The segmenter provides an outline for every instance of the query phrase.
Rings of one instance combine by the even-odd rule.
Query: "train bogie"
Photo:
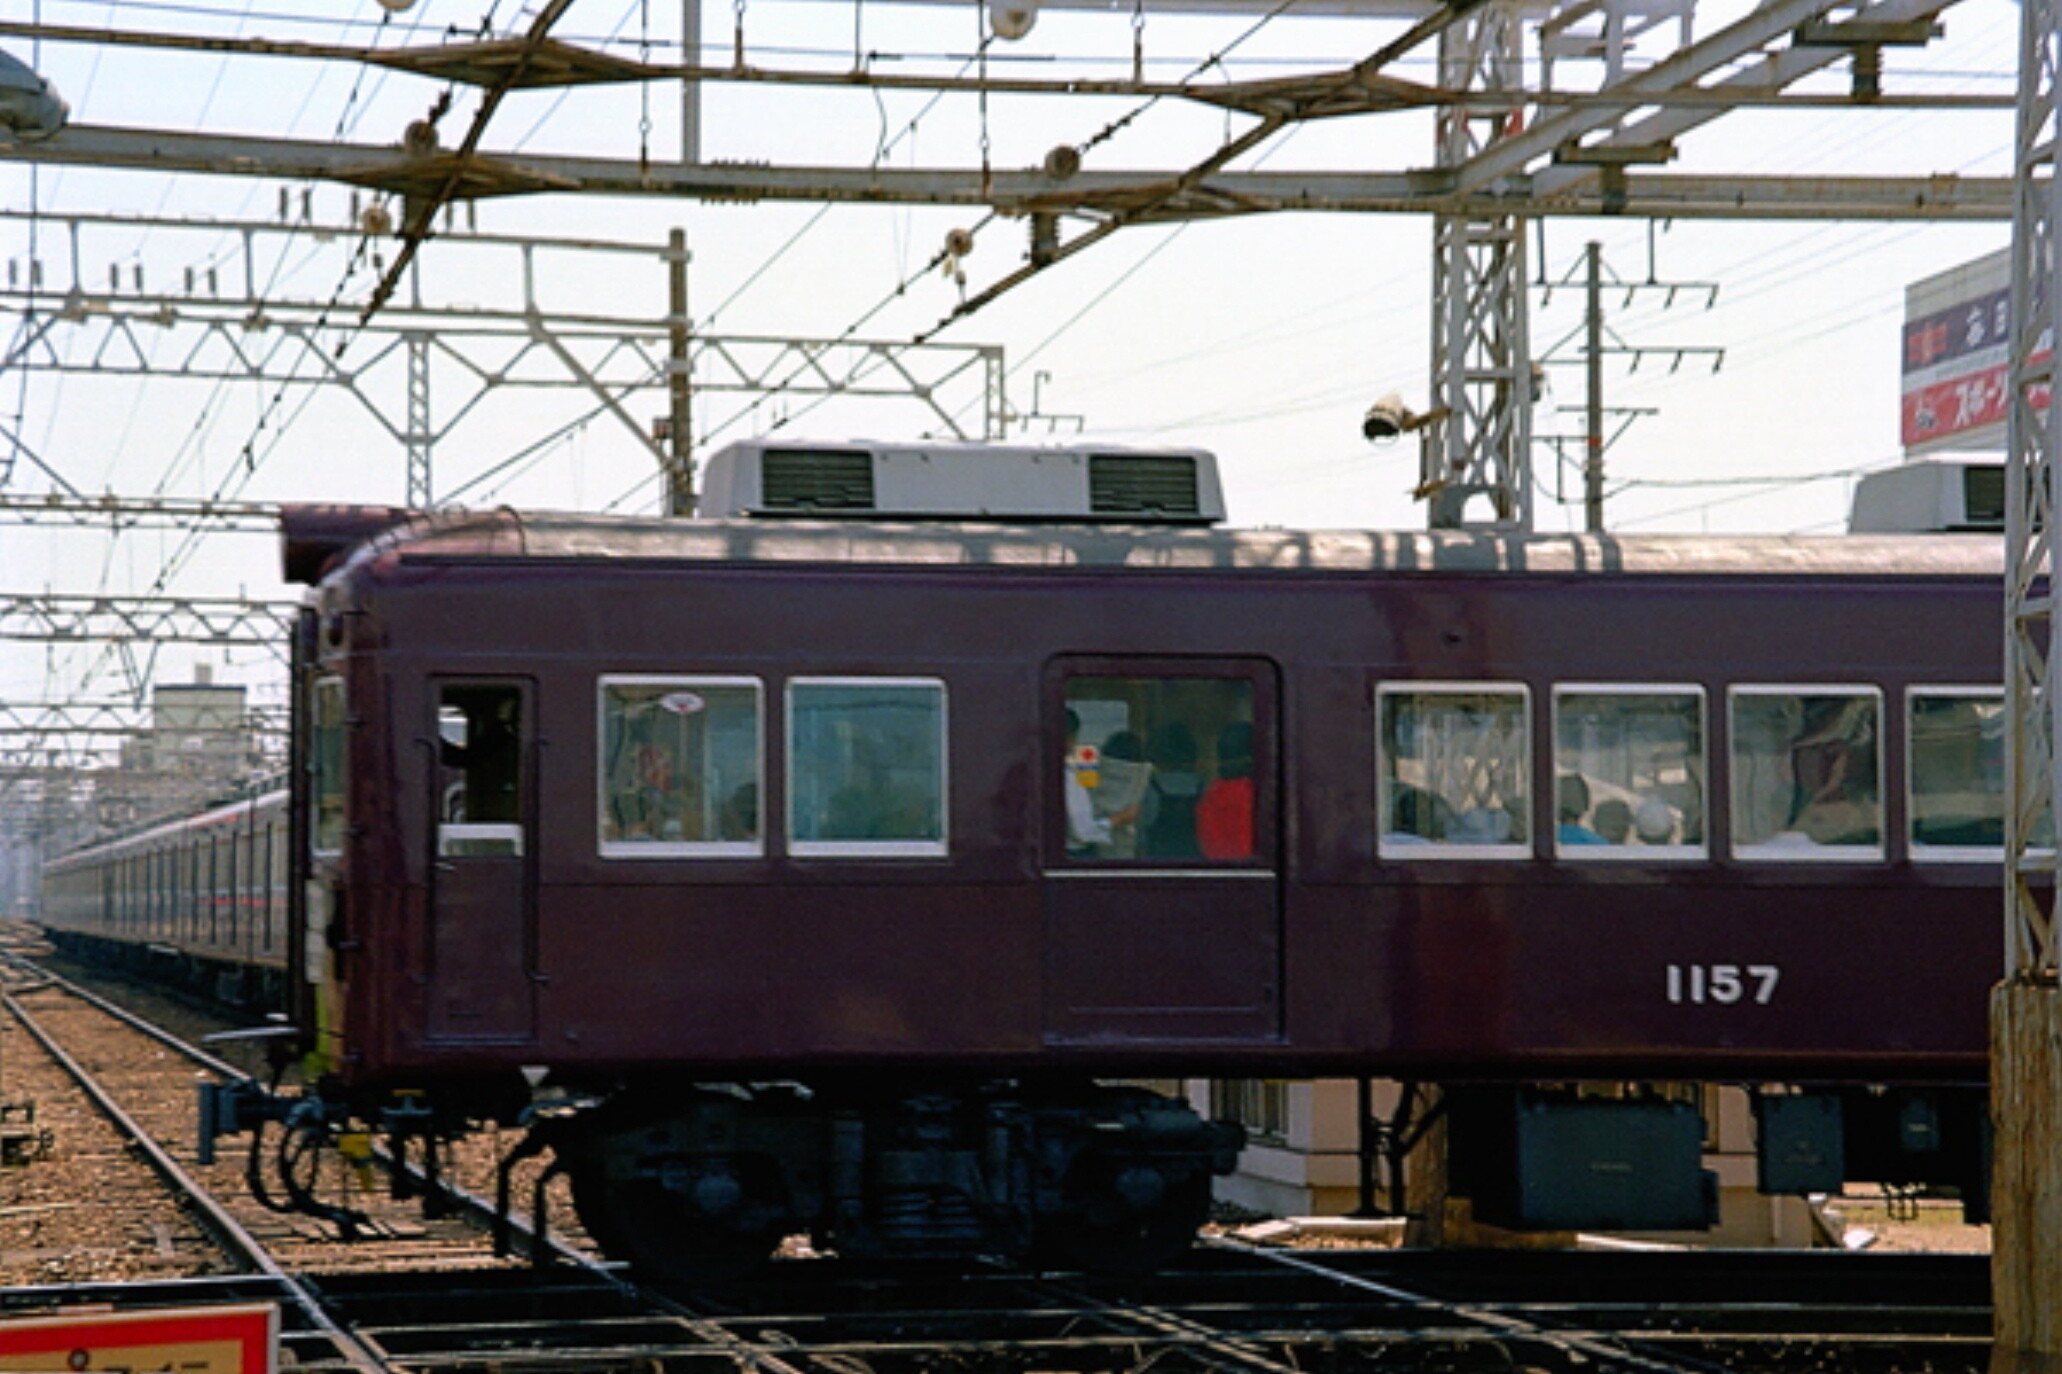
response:
[[[899,1085],[814,1092],[789,1084],[699,1090],[658,1100],[633,1092],[551,1141],[571,1178],[582,1223],[611,1252],[634,1256],[668,1277],[697,1280],[729,1276],[762,1260],[782,1237],[806,1231],[818,1248],[851,1257],[906,1258],[968,1254],[1041,1255],[1108,1272],[1145,1272],[1184,1250],[1208,1211],[1211,1176],[1231,1169],[1243,1139],[1237,1127],[1203,1122],[1182,1105],[1143,1090],[1090,1086],[1041,1091],[1019,1084],[940,1084],[930,1093]]]

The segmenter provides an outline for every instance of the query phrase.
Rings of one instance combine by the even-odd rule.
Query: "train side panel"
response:
[[[1998,966],[1995,873],[1972,856],[1917,863],[1907,841],[1900,711],[1913,688],[1996,683],[1989,582],[1360,577],[558,563],[506,568],[460,560],[394,571],[354,630],[370,648],[352,661],[354,805],[378,808],[349,842],[343,960],[352,990],[346,1032],[366,1079],[537,1063],[578,1071],[900,1065],[1150,1072],[1964,1076],[1981,1070],[1983,992]],[[1257,852],[1234,859],[1083,861],[1067,853],[1061,765],[1069,683],[1148,683],[1243,692],[1267,761],[1258,784]],[[1694,854],[1601,863],[1555,845],[1551,711],[1567,683],[1661,685],[1702,705],[1705,828]],[[1742,852],[1727,811],[1729,724],[1738,694],[1808,688],[1811,701],[1873,692],[1882,838],[1870,856]],[[753,838],[607,855],[603,698],[618,692],[749,700],[761,738]],[[1444,693],[1482,683],[1524,702],[1527,827],[1475,853],[1392,849],[1376,824],[1382,702],[1429,683]],[[814,850],[795,828],[792,734],[801,692],[879,685],[938,700],[940,825],[912,841]],[[513,817],[455,822],[436,813],[454,786],[438,713],[488,700],[507,704],[521,737]]]

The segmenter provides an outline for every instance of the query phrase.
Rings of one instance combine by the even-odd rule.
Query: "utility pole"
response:
[[[1579,273],[1585,289],[1583,321],[1556,338],[1537,358],[1539,368],[1576,365],[1578,350],[1587,381],[1580,441],[1585,531],[1596,534],[1604,531],[1604,456],[1611,443],[1639,416],[1653,411],[1606,406],[1603,372],[1606,357],[1622,354],[1635,371],[1643,360],[1656,354],[1668,358],[1671,372],[1693,359],[1710,361],[1714,373],[1723,364],[1724,348],[1711,346],[1627,344],[1606,323],[1603,299],[1606,290],[1623,291],[1627,308],[1640,293],[1664,292],[1664,308],[1672,306],[1680,295],[1702,296],[1707,310],[1715,301],[1719,286],[1711,282],[1663,281],[1656,274],[1656,254],[1650,228],[1646,279],[1623,281],[1605,263],[1601,241],[1588,241],[1580,263],[1569,268],[1556,280],[1539,279],[1541,313],[1550,308],[1555,290],[1573,284]],[[1556,451],[1554,499],[1565,507],[1574,501],[1562,486],[1568,467],[1566,446],[1576,441],[1576,434],[1545,435]],[[1538,253],[1543,262],[1547,255],[1543,229]]]
[[[691,425],[691,396],[690,323],[688,315],[688,253],[683,229],[676,227],[669,231],[667,253],[669,292],[667,379],[670,406],[666,480],[668,514],[677,517],[693,516],[696,508]]]

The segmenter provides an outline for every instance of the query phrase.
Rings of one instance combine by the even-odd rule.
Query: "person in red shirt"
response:
[[[1195,813],[1197,842],[1204,858],[1238,859],[1251,857],[1255,851],[1253,752],[1253,730],[1249,722],[1233,721],[1220,731],[1217,749],[1217,775],[1198,800]]]

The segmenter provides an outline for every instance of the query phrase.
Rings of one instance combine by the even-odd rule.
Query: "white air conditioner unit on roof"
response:
[[[1928,458],[1865,475],[1858,483],[1851,503],[1850,533],[1897,533],[2002,532],[2005,520],[2004,462],[1996,456]]]
[[[1198,449],[1137,449],[1089,444],[1044,447],[1002,444],[826,442],[754,440],[733,444],[712,455],[705,468],[700,514],[707,517],[1210,525],[1225,518],[1215,456]]]

